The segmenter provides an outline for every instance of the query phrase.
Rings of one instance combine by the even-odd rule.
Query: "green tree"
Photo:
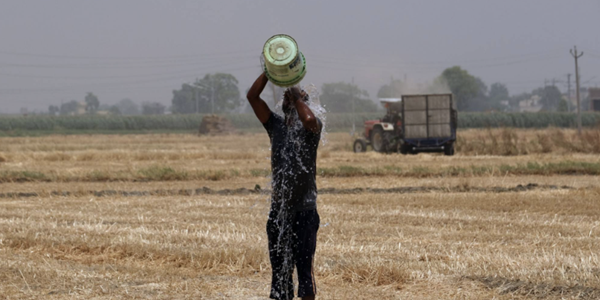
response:
[[[474,110],[475,107],[478,106],[475,100],[485,94],[487,88],[483,82],[458,66],[455,66],[450,68],[445,69],[440,76],[448,85],[455,98],[456,104],[458,110]]]
[[[113,105],[111,106],[110,106],[108,110],[111,115],[120,115],[122,114],[117,105]]]
[[[130,99],[126,98],[121,100],[116,104],[115,105],[120,113],[120,114],[127,115],[135,115],[140,114],[140,109],[139,105]]]
[[[500,102],[504,101],[508,101],[510,98],[508,89],[505,84],[499,83],[495,83],[490,86],[489,94],[487,97],[486,110],[490,110],[505,111],[509,109],[509,107],[507,107]]]
[[[559,102],[557,109],[557,111],[562,112],[568,112],[568,104],[565,98],[561,98],[561,100]]]
[[[360,89],[357,85],[343,82],[339,82],[337,83],[327,83],[322,85],[322,93],[320,97],[321,103],[329,112],[352,112],[354,104],[354,112],[373,112],[377,110],[376,104],[370,100],[367,91]]]
[[[85,97],[86,109],[85,107],[87,113],[93,114],[97,111],[100,104],[97,96],[90,92],[89,91]]]
[[[79,105],[79,103],[75,100],[71,100],[71,101],[61,104],[60,109],[60,115],[69,115],[77,113]]]
[[[166,106],[160,103],[156,102],[148,103],[150,102],[146,102],[142,104],[142,114],[147,115],[160,115],[164,114]]]
[[[505,84],[499,83],[495,83],[490,86],[489,97],[491,101],[497,101],[508,100],[509,98],[509,93],[508,89]]]
[[[205,112],[210,112],[219,113],[228,112],[240,106],[241,102],[240,94],[238,86],[238,81],[232,74],[217,73],[212,75],[208,74],[202,79],[196,81],[194,85],[198,87],[198,94],[201,100],[203,99],[206,106]]]
[[[477,90],[477,94],[476,99],[477,97],[482,98],[487,98],[484,100],[487,100],[488,94],[488,88],[486,84],[479,77],[475,77],[478,89]]]
[[[195,87],[189,84],[183,84],[180,90],[173,90],[172,107],[172,113],[186,114],[200,112],[200,110],[196,108],[196,93],[197,91]]]
[[[193,85],[183,84],[181,90],[177,90],[173,91],[172,107],[173,113],[193,113],[197,112],[202,113],[218,113],[229,112],[239,107],[241,103],[240,94],[238,86],[238,81],[232,74],[218,73],[214,74],[207,74],[204,78],[196,80]]]
[[[50,105],[48,111],[49,109],[49,114],[53,116],[54,116],[58,113],[60,112],[60,108],[59,107],[54,105]]]
[[[530,93],[520,93],[522,94],[513,95],[513,96],[509,98],[509,102],[510,110],[513,111],[519,111],[519,103],[524,100],[530,99],[532,96],[532,94]]]
[[[478,89],[477,90],[477,95],[469,101],[467,110],[476,111],[483,111],[496,110],[498,109],[490,99],[488,95],[488,88],[486,84],[479,78],[475,76],[475,80],[477,84]]]
[[[551,111],[556,111],[562,98],[562,95],[559,89],[555,86],[545,86],[545,87],[534,90],[533,94],[537,94],[541,97],[540,101],[543,106],[542,110]]]

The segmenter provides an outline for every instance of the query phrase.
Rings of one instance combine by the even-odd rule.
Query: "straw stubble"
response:
[[[95,168],[108,174],[120,173],[130,176],[144,169],[151,181],[118,180],[65,182],[60,180],[1,183],[3,193],[17,193],[0,197],[0,294],[8,298],[94,299],[133,298],[266,299],[269,289],[270,275],[265,228],[269,205],[265,192],[247,192],[269,188],[265,172],[251,176],[249,169],[268,169],[268,141],[261,136],[201,137],[191,140],[175,135],[111,137],[121,143],[106,144],[106,136],[17,138],[1,145],[5,160],[1,166],[11,171],[46,172],[53,170],[77,175],[80,170]],[[596,175],[509,174],[497,171],[449,176],[399,176],[389,167],[387,172],[376,176],[319,176],[318,183],[323,192],[319,197],[320,227],[315,269],[320,299],[490,299],[596,299],[600,297],[600,263],[598,243],[600,236],[600,189]],[[349,141],[345,136],[330,134],[328,144],[321,149],[329,153],[319,159],[319,167],[339,170],[344,164],[374,171],[378,166],[421,167],[437,173],[442,168],[539,162],[574,161],[585,163],[599,163],[594,155],[553,153],[510,156],[492,156],[460,155],[452,158],[428,154],[407,157],[399,155],[355,154],[336,146]],[[178,170],[229,171],[233,164],[239,173],[227,173],[228,179],[177,177]],[[256,143],[239,143],[240,139]]]

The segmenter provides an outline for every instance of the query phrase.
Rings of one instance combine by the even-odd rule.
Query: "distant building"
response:
[[[83,101],[78,101],[77,109],[74,115],[82,115],[86,113],[86,106],[87,106],[85,102]]]
[[[590,102],[590,110],[593,111],[600,112],[600,88],[589,88],[588,91]]]
[[[519,112],[538,112],[542,109],[543,105],[541,103],[541,97],[537,95],[533,95],[531,98],[524,100],[521,101],[520,100],[518,110],[519,108]]]
[[[589,88],[587,87],[581,87],[580,90],[580,99],[582,100],[587,98],[589,94]]]

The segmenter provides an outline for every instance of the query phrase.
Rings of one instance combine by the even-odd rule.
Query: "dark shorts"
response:
[[[294,289],[292,277],[294,267],[296,267],[298,276],[298,297],[304,297],[316,294],[316,288],[313,271],[313,261],[316,248],[317,232],[319,227],[320,219],[316,209],[313,210],[301,211],[293,213],[287,217],[278,216],[276,211],[270,212],[267,224],[267,231],[269,247],[269,254],[273,272],[270,299],[286,300],[293,299],[294,295]]]

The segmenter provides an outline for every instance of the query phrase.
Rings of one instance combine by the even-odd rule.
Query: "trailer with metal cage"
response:
[[[423,95],[402,95],[401,113],[403,118],[402,127],[402,137],[400,147],[400,152],[404,154],[410,153],[414,154],[420,152],[442,152],[446,155],[454,155],[454,144],[456,140],[457,116],[452,94],[425,94]]]

